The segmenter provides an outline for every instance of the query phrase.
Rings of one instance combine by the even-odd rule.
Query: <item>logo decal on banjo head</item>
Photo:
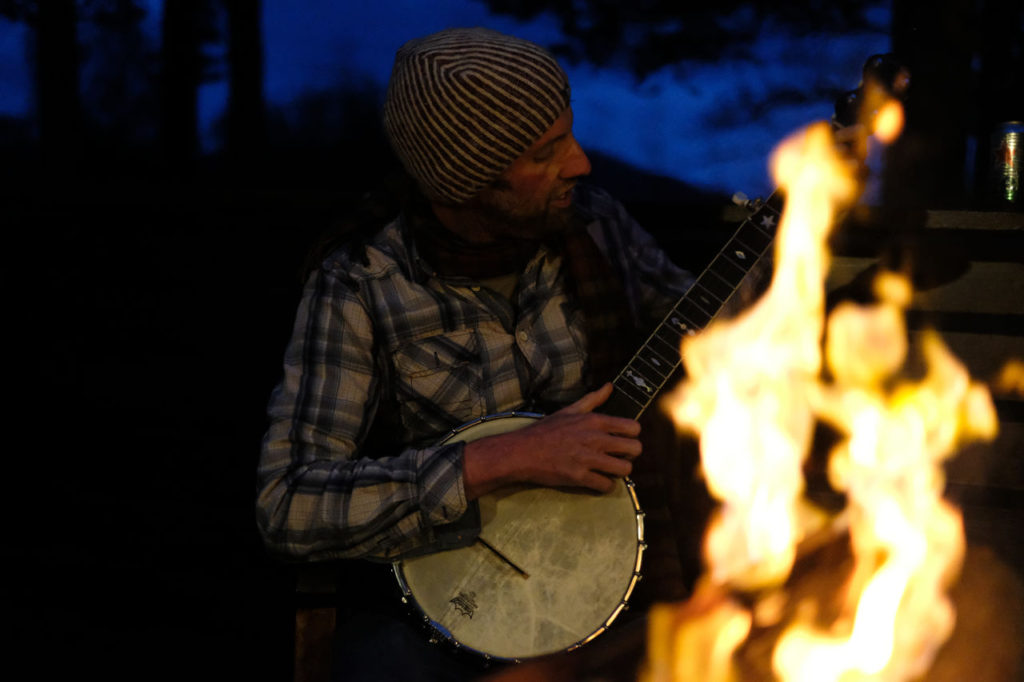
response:
[[[468,616],[471,620],[478,606],[475,600],[476,592],[460,592],[457,596],[448,601],[464,616]]]

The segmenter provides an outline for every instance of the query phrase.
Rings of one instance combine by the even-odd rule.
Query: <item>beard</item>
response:
[[[477,194],[472,201],[480,216],[486,223],[485,229],[496,238],[509,238],[535,240],[542,240],[563,234],[570,228],[575,214],[574,206],[563,207],[553,206],[546,200],[542,207],[533,202],[525,201],[500,184],[496,183]]]

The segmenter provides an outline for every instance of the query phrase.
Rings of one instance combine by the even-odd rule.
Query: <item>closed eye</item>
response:
[[[533,161],[537,163],[545,162],[552,159],[554,155],[554,144],[546,145],[533,156]]]

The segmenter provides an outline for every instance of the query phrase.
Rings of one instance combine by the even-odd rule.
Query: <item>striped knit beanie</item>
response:
[[[430,200],[461,205],[490,183],[551,127],[569,105],[569,86],[566,74],[549,53],[536,44],[484,28],[449,29],[406,43],[397,52],[384,107],[384,124],[390,142],[402,163]]]

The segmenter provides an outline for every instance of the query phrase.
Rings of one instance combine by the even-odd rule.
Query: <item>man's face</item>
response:
[[[490,186],[484,189],[472,200],[492,220],[494,236],[540,237],[561,231],[571,217],[572,191],[578,179],[589,174],[591,169],[589,160],[572,134],[573,113],[568,107],[555,123]]]

